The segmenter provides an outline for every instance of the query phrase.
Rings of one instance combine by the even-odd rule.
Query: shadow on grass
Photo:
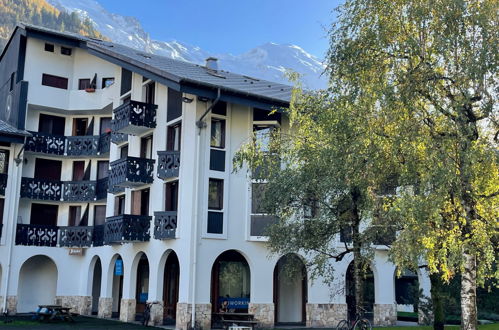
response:
[[[0,329],[24,329],[47,330],[76,330],[81,329],[90,330],[113,329],[135,330],[144,329],[159,329],[155,327],[145,327],[141,325],[130,323],[124,323],[119,321],[79,316],[75,318],[75,322],[64,322],[60,321],[48,322],[40,322],[32,319],[32,316],[25,315],[4,318],[6,317],[0,317]]]

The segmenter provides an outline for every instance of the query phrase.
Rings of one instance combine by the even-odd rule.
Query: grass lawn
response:
[[[125,323],[117,321],[108,320],[86,317],[76,317],[74,323],[58,322],[45,323],[31,320],[31,316],[15,316],[6,318],[13,321],[8,323],[4,323],[4,318],[0,316],[0,329],[20,329],[51,330],[76,330],[80,329],[89,330],[113,329],[134,330],[153,329],[157,329],[159,328],[145,327],[137,324]]]
[[[402,326],[398,327],[376,327],[372,329],[380,329],[406,330],[431,330],[434,328],[431,326]],[[499,323],[495,323],[493,324],[481,325],[480,324],[478,328],[481,330],[499,330]],[[456,325],[452,325],[448,326],[445,326],[445,329],[460,329],[460,326]]]

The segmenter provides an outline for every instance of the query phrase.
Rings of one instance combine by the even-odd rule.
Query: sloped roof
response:
[[[20,130],[12,126],[6,122],[2,120],[0,120],[0,134],[10,135],[21,136],[29,136],[32,135],[28,132],[23,130]]]
[[[214,71],[203,66],[179,60],[176,60],[162,56],[147,53],[125,46],[111,42],[85,37],[74,33],[62,32],[36,26],[24,24],[22,27],[27,30],[32,30],[77,40],[85,44],[81,46],[131,64],[135,66],[153,73],[175,83],[181,84],[188,83],[199,85],[210,88],[217,88],[244,96],[250,96],[267,100],[272,102],[285,103],[289,103],[291,98],[292,87],[290,86],[221,70]]]

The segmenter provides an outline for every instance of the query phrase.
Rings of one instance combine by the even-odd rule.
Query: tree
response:
[[[264,186],[259,192],[266,213],[276,216],[280,220],[268,227],[269,245],[271,251],[276,254],[299,252],[306,254],[308,262],[307,266],[312,275],[331,275],[330,260],[341,261],[349,252],[354,255],[355,314],[359,314],[363,305],[363,277],[373,255],[371,245],[381,230],[375,216],[380,203],[380,188],[394,172],[383,135],[386,119],[379,116],[370,102],[360,103],[341,95],[334,88],[329,91],[322,91],[314,93],[304,93],[296,89],[289,110],[285,111],[285,117],[289,118],[290,128],[286,130],[274,129],[262,138],[262,131],[256,131],[254,138],[240,149],[234,159],[236,169],[240,170],[246,163],[252,174],[252,179]],[[351,237],[351,243],[338,247],[337,238],[342,231]]]
[[[394,157],[398,159],[401,171],[400,184],[412,185],[414,193],[406,192],[393,202],[393,212],[403,216],[401,232],[393,250],[394,260],[400,264],[424,257],[432,273],[439,273],[445,281],[461,273],[461,305],[462,329],[477,329],[476,287],[487,279],[499,277],[493,266],[498,254],[494,247],[497,241],[496,222],[499,217],[499,168],[498,163],[499,115],[497,107],[499,55],[499,2],[495,0],[468,1],[462,0],[416,0],[384,1],[350,0],[340,7],[338,21],[331,31],[331,46],[328,56],[328,67],[332,86],[341,86],[341,93],[374,102],[394,128],[386,136]]]

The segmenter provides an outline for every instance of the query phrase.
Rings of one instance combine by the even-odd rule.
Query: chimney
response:
[[[217,71],[218,69],[218,62],[217,64],[218,59],[214,57],[208,57],[206,60],[206,65],[205,63],[206,68],[210,70]]]

